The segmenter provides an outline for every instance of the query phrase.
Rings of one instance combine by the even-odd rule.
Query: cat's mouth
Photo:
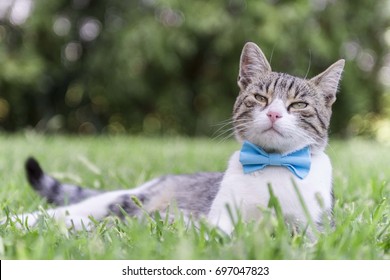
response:
[[[283,137],[284,135],[273,126],[272,126],[268,128],[263,131],[263,133],[271,133],[276,134]]]

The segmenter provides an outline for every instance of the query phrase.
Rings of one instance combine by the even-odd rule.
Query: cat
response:
[[[243,144],[242,150],[233,153],[224,172],[190,174],[186,175],[169,175],[154,179],[134,189],[102,192],[68,184],[63,184],[45,173],[34,158],[29,158],[26,162],[26,172],[29,183],[39,194],[58,207],[46,210],[47,214],[57,220],[61,220],[78,231],[91,225],[89,217],[99,220],[111,215],[122,217],[126,215],[140,217],[145,212],[159,211],[163,216],[169,205],[174,205],[186,216],[195,219],[205,217],[209,224],[218,228],[227,234],[231,234],[238,219],[249,221],[261,219],[262,213],[261,208],[266,208],[272,195],[278,199],[285,220],[295,227],[304,228],[312,221],[320,230],[324,218],[332,215],[333,204],[332,173],[331,163],[324,151],[328,141],[328,131],[332,110],[345,62],[343,59],[337,61],[322,73],[310,79],[300,78],[283,73],[273,72],[264,54],[255,43],[249,42],[244,45],[241,55],[238,79],[239,93],[234,105],[232,118],[236,140]],[[30,226],[35,225],[42,212],[36,212],[19,215],[13,219]],[[261,166],[254,162],[244,163],[247,159],[257,158],[260,154],[265,155],[267,161]],[[287,157],[304,163],[305,167],[295,167],[289,163],[280,163]]]

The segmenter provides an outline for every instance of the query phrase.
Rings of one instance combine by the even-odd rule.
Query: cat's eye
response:
[[[294,102],[296,103],[292,103],[290,106],[290,108],[296,109],[300,110],[298,109],[303,109],[307,107],[308,105],[307,103],[303,102]]]
[[[255,96],[256,100],[260,102],[260,103],[264,103],[264,105],[267,105],[268,103],[268,99],[265,97],[259,94],[255,94]]]

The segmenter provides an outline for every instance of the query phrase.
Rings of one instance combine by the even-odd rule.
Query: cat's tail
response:
[[[46,198],[48,202],[59,206],[69,204],[73,204],[81,201],[87,198],[101,193],[100,191],[83,188],[75,185],[68,184],[64,184],[60,182],[52,177],[44,173],[44,172],[37,161],[31,157],[27,159],[25,164],[26,174],[28,180],[30,184],[42,197]]]

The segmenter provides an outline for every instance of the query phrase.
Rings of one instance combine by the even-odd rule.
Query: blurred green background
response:
[[[45,133],[56,132],[87,134],[104,133],[124,133],[152,135],[212,135],[222,121],[229,119],[232,106],[238,92],[236,82],[240,52],[245,42],[252,41],[260,45],[275,71],[284,72],[303,77],[316,75],[340,58],[345,58],[347,62],[337,101],[335,105],[331,131],[333,135],[345,136],[366,135],[390,143],[390,0],[369,1],[365,0],[258,1],[254,0],[127,0],[0,0],[0,130],[10,132],[32,129]]]

